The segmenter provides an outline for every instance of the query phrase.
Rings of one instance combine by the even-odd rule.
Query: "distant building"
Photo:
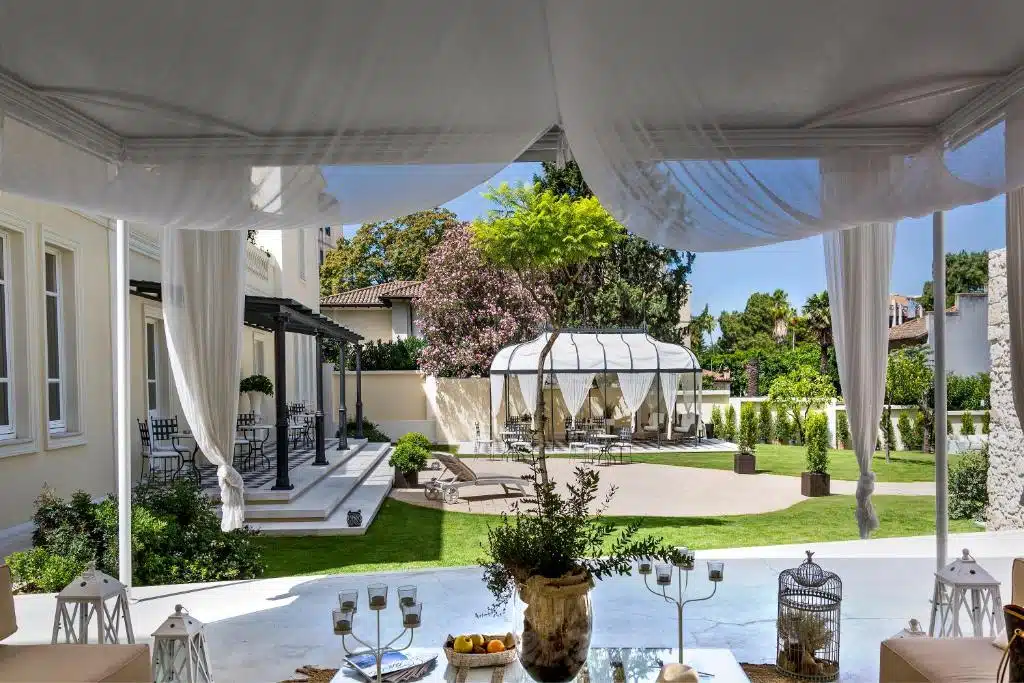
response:
[[[990,357],[988,337],[988,301],[987,292],[957,294],[954,306],[945,311],[946,359],[947,372],[961,376],[967,376],[990,371]],[[934,349],[933,312],[927,312],[923,315],[889,329],[889,350],[908,346],[927,344]]]
[[[393,341],[411,336],[422,337],[416,306],[423,293],[424,282],[411,280],[400,280],[343,292],[322,298],[320,304],[321,312],[336,322],[361,335],[367,340]]]
[[[891,294],[889,302],[889,326],[890,328],[902,325],[913,320],[920,318],[923,310],[916,296],[911,296],[896,294]]]

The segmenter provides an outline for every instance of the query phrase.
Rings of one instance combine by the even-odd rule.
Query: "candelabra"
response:
[[[416,586],[401,586],[397,588],[402,616],[403,629],[394,639],[383,645],[381,639],[381,612],[387,608],[388,585],[384,584],[372,584],[367,587],[369,609],[376,614],[376,645],[372,645],[355,635],[353,631],[354,620],[357,610],[358,590],[344,590],[339,593],[339,609],[331,611],[334,633],[342,637],[342,646],[347,655],[358,654],[349,649],[346,638],[350,637],[365,648],[369,654],[373,654],[376,665],[376,682],[382,683],[381,661],[385,652],[406,650],[411,647],[415,630],[421,625],[422,603],[416,601]],[[400,647],[392,647],[408,633],[409,638],[408,643]]]
[[[645,585],[649,592],[676,606],[678,619],[678,662],[683,664],[683,624],[684,608],[687,604],[709,600],[716,594],[718,584],[724,580],[724,563],[719,561],[708,561],[708,578],[713,587],[711,593],[703,597],[687,597],[689,576],[695,565],[695,557],[694,552],[685,547],[679,548],[680,558],[676,564],[658,564],[653,567],[656,578],[656,585],[660,591],[651,588],[648,579],[652,572],[652,563],[646,559],[641,561],[638,568],[639,574],[643,576]],[[676,576],[677,595],[673,597],[667,592],[673,581],[673,572]]]

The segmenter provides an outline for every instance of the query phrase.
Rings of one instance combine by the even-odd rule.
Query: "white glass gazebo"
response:
[[[694,353],[686,347],[657,340],[641,329],[602,330],[568,329],[559,332],[545,360],[545,389],[553,394],[556,385],[563,400],[568,418],[574,422],[588,398],[595,381],[601,388],[602,416],[609,407],[607,390],[614,377],[621,394],[620,400],[633,421],[639,409],[654,394],[654,415],[664,416],[666,436],[671,436],[673,417],[681,400],[689,424],[699,425],[702,369]],[[504,405],[506,416],[509,412],[511,379],[515,378],[524,404],[531,415],[536,408],[538,368],[543,350],[553,333],[547,331],[530,340],[501,348],[490,366],[490,408],[492,435],[495,419]],[[555,431],[555,403],[550,399],[547,404],[552,439]],[[661,438],[660,418],[654,421],[660,427],[654,431]]]

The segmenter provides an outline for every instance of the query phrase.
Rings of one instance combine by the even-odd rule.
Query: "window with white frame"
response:
[[[49,248],[45,251],[44,264],[45,314],[46,321],[47,379],[48,424],[50,432],[61,432],[67,429],[65,368],[64,355],[65,346],[64,339],[63,293],[61,252]]]
[[[0,232],[0,439],[13,439],[16,433],[11,374],[12,365],[11,358],[11,337],[10,330],[11,320],[10,287],[11,267],[9,262],[10,254],[10,245],[6,233]]]
[[[150,414],[159,410],[159,399],[158,372],[159,352],[158,354],[157,322],[153,320],[147,320],[146,325],[146,375],[147,407]]]
[[[299,276],[301,280],[306,280],[306,256],[305,229],[300,228],[298,231],[298,238]]]
[[[254,339],[253,360],[253,375],[265,375],[264,367],[264,341],[259,339]]]

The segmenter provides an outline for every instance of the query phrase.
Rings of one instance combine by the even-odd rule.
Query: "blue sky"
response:
[[[694,263],[692,309],[696,314],[707,304],[716,316],[722,311],[742,309],[750,293],[781,288],[789,293],[791,303],[800,306],[810,294],[825,289],[824,259],[821,237],[806,239],[742,251],[698,254]],[[1000,197],[986,203],[956,209],[946,213],[946,252],[997,249],[1005,246],[1004,217],[1004,200]],[[932,246],[930,217],[901,221],[897,227],[896,248],[891,291],[906,294],[920,294],[923,281],[930,279]],[[486,183],[444,205],[466,221],[486,214],[488,203],[480,195],[486,188]],[[492,179],[490,183],[529,181],[540,168],[539,164],[512,164]],[[350,234],[354,227],[346,227],[346,234]]]

